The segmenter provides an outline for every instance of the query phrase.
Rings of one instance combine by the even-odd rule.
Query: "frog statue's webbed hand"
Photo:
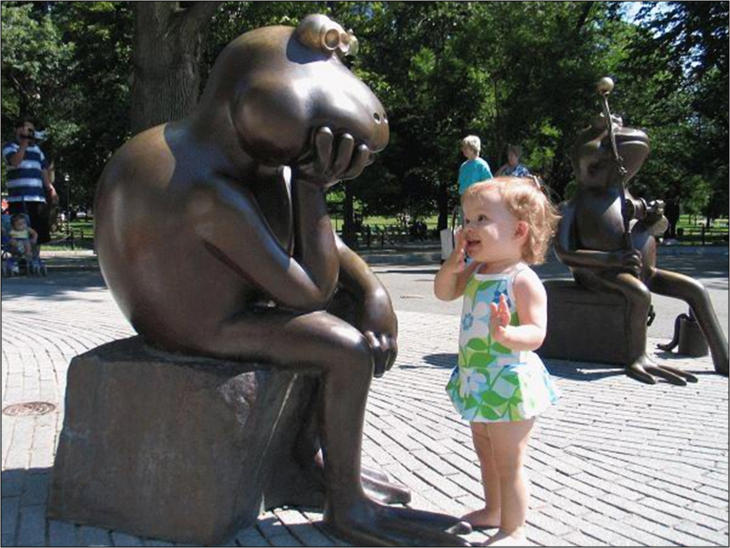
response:
[[[321,127],[314,132],[312,151],[306,152],[293,168],[293,181],[303,183],[325,189],[341,180],[352,179],[358,176],[368,164],[372,162],[373,155],[366,144],[357,142],[351,134],[345,133],[336,138],[329,127]]]
[[[376,357],[375,361],[374,376],[379,377],[391,369],[396,359],[398,350],[397,343],[397,334],[398,328],[396,315],[393,310],[391,301],[385,289],[377,289],[368,293],[365,297],[360,324],[360,328],[373,349]]]

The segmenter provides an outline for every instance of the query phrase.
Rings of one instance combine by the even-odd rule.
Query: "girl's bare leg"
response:
[[[463,520],[478,528],[499,528],[501,513],[501,502],[500,479],[496,467],[489,435],[488,423],[478,423],[472,422],[471,427],[473,443],[480,463],[482,481],[484,492],[485,504],[484,508],[473,511],[463,516]]]
[[[529,488],[524,469],[524,463],[528,444],[535,418],[517,422],[492,423],[488,425],[495,465],[499,479],[501,498],[501,511],[500,531],[487,541],[487,545],[521,545],[526,541],[525,528],[525,523],[529,502]]]

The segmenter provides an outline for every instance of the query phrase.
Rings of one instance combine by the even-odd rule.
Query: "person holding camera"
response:
[[[37,143],[38,137],[33,122],[23,118],[15,125],[15,140],[3,146],[2,153],[7,165],[7,182],[9,210],[10,214],[23,213],[29,216],[31,226],[38,232],[38,244],[46,243],[51,240],[47,216],[47,198],[54,205],[58,203],[59,198],[51,181],[48,169],[48,163],[44,154]]]

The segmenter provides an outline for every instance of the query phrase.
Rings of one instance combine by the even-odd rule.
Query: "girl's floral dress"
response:
[[[465,289],[459,345],[458,365],[453,372],[446,389],[456,409],[464,419],[473,422],[498,422],[527,420],[538,415],[558,400],[559,394],[554,383],[539,357],[533,351],[513,351],[492,340],[489,330],[490,303],[498,304],[501,295],[505,294],[510,311],[512,325],[519,325],[514,296],[512,289],[514,278],[522,270],[529,267],[522,264],[504,273],[496,274],[480,274],[475,272],[469,280]]]

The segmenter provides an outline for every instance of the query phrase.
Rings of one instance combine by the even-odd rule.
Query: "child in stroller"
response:
[[[20,274],[23,269],[26,273],[47,275],[47,270],[39,256],[40,251],[37,243],[38,233],[29,226],[28,216],[22,213],[11,215],[2,215],[2,274],[10,276]]]

